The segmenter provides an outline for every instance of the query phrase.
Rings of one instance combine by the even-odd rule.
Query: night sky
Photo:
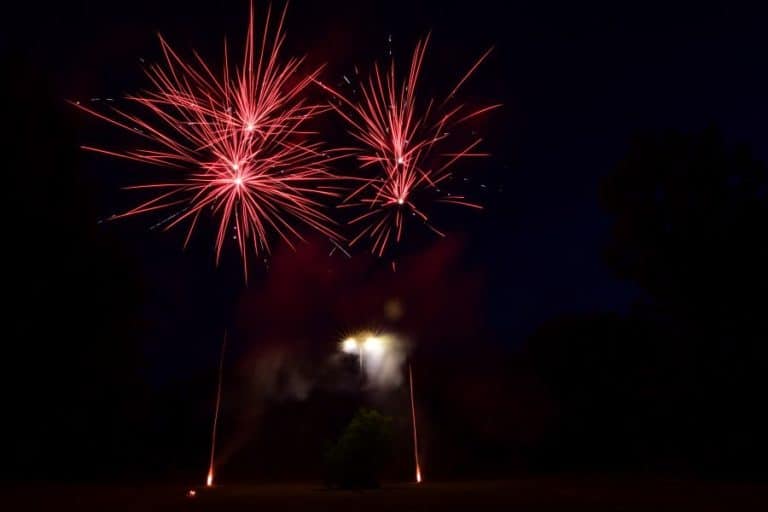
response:
[[[132,2],[75,2],[22,6],[3,36],[5,111],[10,113],[5,139],[11,153],[4,199],[7,311],[5,345],[9,347],[18,457],[29,474],[47,476],[42,460],[57,468],[75,449],[57,446],[66,438],[77,439],[84,456],[70,477],[93,474],[87,460],[97,460],[115,473],[154,464],[167,473],[196,471],[204,457],[212,378],[224,329],[231,335],[229,414],[241,421],[227,431],[232,439],[255,420],[245,411],[250,395],[242,390],[252,368],[267,357],[294,358],[300,366],[322,358],[346,332],[372,324],[404,332],[414,342],[416,363],[436,361],[432,384],[425,384],[424,415],[436,447],[450,442],[452,430],[480,432],[478,444],[459,447],[455,458],[433,455],[437,472],[473,472],[473,462],[493,460],[495,470],[508,472],[532,460],[546,466],[554,449],[542,441],[569,410],[553,385],[531,342],[557,329],[561,318],[633,318],[637,308],[668,304],[644,278],[617,269],[608,255],[619,210],[602,196],[639,136],[650,134],[715,135],[727,147],[745,151],[760,169],[755,192],[765,212],[765,166],[768,156],[768,42],[765,13],[736,3],[592,2],[420,2],[293,1],[288,12],[286,54],[308,53],[311,63],[327,63],[323,78],[336,85],[355,66],[386,60],[389,47],[404,62],[418,39],[431,31],[423,85],[427,93],[444,94],[486,47],[496,48],[463,91],[466,100],[505,105],[476,125],[492,158],[461,165],[458,186],[486,206],[485,211],[451,210],[443,215],[444,240],[416,229],[398,259],[398,272],[357,248],[350,259],[330,252],[328,241],[314,238],[294,251],[278,243],[267,265],[256,263],[247,287],[232,247],[215,268],[211,232],[199,231],[188,250],[182,250],[183,230],[166,233],[150,228],[159,218],[149,216],[108,223],[102,220],[137,203],[138,197],[120,188],[151,177],[151,170],[79,150],[81,144],[121,146],[131,138],[73,109],[66,100],[119,98],[148,85],[140,65],[161,59],[157,31],[182,53],[194,48],[215,62],[221,54],[224,35],[237,47],[246,29],[247,1],[205,2],[136,0]],[[315,376],[314,398],[305,412],[285,397],[253,414],[279,424],[319,417],[324,404],[335,400]],[[469,416],[483,415],[488,402],[507,411],[494,427],[467,422],[439,432],[439,420],[458,410]],[[163,454],[125,456],[126,446],[160,446],[188,422],[196,423]],[[328,413],[340,416],[326,425],[329,432],[343,423],[347,409],[358,397],[347,396]],[[449,401],[444,394],[454,388],[474,389],[485,398]],[[391,299],[404,305],[403,319],[395,323],[383,313]],[[533,419],[508,436],[500,434],[519,413]],[[752,236],[764,238],[768,225],[754,217]],[[263,426],[254,451],[276,433]],[[757,306],[741,310],[749,331]],[[735,287],[727,292],[754,298],[753,289]],[[744,282],[765,283],[765,269]],[[502,444],[506,460],[487,455]],[[340,123],[329,119],[326,126],[338,136]],[[721,378],[697,373],[707,385]],[[740,396],[757,392],[757,379]],[[701,248],[689,242],[690,253],[696,258]],[[615,332],[637,332],[621,324]],[[751,348],[737,357],[750,360]],[[728,271],[710,267],[709,275]]]

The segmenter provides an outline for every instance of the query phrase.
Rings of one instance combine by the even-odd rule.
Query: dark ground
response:
[[[199,490],[194,498],[185,497],[188,488],[170,485],[31,487],[13,489],[2,510],[155,511],[255,511],[274,510],[287,511],[400,511],[453,510],[579,511],[684,511],[735,511],[768,510],[768,486],[756,484],[730,483],[639,477],[583,477],[553,477],[498,481],[426,483],[418,487],[412,484],[389,484],[378,490],[358,492],[329,490],[317,484],[226,485],[210,490]]]

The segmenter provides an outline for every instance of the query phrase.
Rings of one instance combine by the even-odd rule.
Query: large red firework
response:
[[[184,60],[160,37],[165,62],[146,69],[153,88],[126,99],[142,108],[139,114],[117,108],[101,113],[77,103],[80,109],[141,136],[150,144],[144,148],[121,151],[83,146],[87,150],[178,170],[178,178],[130,187],[136,189],[151,189],[157,192],[151,199],[116,217],[124,217],[173,207],[178,209],[165,228],[188,221],[186,246],[203,212],[211,213],[218,222],[215,250],[217,263],[228,235],[236,238],[247,278],[247,252],[252,247],[256,254],[269,251],[271,235],[275,233],[291,245],[292,239],[301,238],[295,224],[304,224],[333,239],[338,239],[331,220],[323,211],[322,198],[337,195],[328,182],[335,179],[327,164],[339,156],[324,150],[304,126],[308,121],[329,107],[307,102],[305,93],[318,76],[320,67],[302,74],[303,57],[281,61],[279,56],[285,37],[283,29],[287,5],[274,28],[270,30],[271,8],[268,12],[260,42],[255,41],[253,5],[251,8],[242,65],[230,67],[226,43],[220,76],[194,51],[194,59]]]
[[[350,126],[350,132],[360,145],[357,149],[361,169],[375,167],[375,176],[359,177],[364,182],[347,196],[342,206],[361,206],[366,210],[349,223],[362,226],[350,243],[354,244],[366,236],[370,238],[373,252],[381,257],[390,244],[401,240],[407,215],[416,216],[439,235],[443,234],[431,223],[420,202],[435,201],[477,208],[482,207],[467,200],[461,195],[451,195],[438,186],[451,176],[452,167],[459,159],[487,156],[487,153],[474,152],[482,140],[478,138],[457,149],[449,134],[456,126],[500,106],[494,105],[471,109],[461,104],[448,108],[458,90],[490,53],[491,48],[478,59],[443,101],[439,103],[432,99],[424,104],[417,103],[416,90],[429,37],[416,45],[407,76],[402,82],[398,82],[394,61],[384,73],[376,63],[370,77],[361,84],[361,96],[356,102],[325,84],[320,85],[341,102],[330,104]]]

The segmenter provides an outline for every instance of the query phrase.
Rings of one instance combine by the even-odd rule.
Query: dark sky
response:
[[[694,131],[716,125],[730,142],[749,145],[759,160],[768,160],[768,37],[761,12],[732,2],[681,4],[677,2],[455,2],[399,1],[375,2],[294,0],[289,10],[287,52],[308,53],[312,62],[327,62],[326,79],[334,82],[356,65],[384,59],[390,33],[395,55],[404,61],[418,38],[431,31],[433,41],[427,56],[425,89],[443,93],[483,49],[495,44],[495,51],[464,90],[468,98],[505,104],[484,122],[485,146],[494,155],[466,172],[468,192],[488,206],[483,213],[461,212],[446,214],[448,240],[431,242],[425,234],[402,256],[403,275],[393,276],[386,263],[378,264],[358,251],[350,262],[325,257],[325,247],[309,249],[310,259],[279,249],[272,266],[283,270],[297,260],[304,269],[283,281],[314,294],[302,316],[321,303],[329,311],[323,336],[354,327],[355,319],[339,313],[349,291],[386,300],[390,296],[419,297],[420,286],[438,286],[445,297],[455,293],[476,316],[462,328],[481,330],[506,347],[519,347],[540,324],[562,313],[625,311],[641,295],[634,285],[617,279],[602,261],[602,250],[612,222],[597,202],[600,180],[614,169],[635,133],[646,130]],[[29,121],[20,148],[40,154],[46,168],[32,176],[39,203],[31,207],[18,196],[9,204],[17,213],[41,216],[45,230],[24,234],[18,258],[25,260],[25,247],[44,268],[41,287],[72,286],[86,275],[93,297],[82,304],[95,306],[105,325],[90,335],[121,332],[138,352],[151,383],[212,365],[223,326],[239,326],[248,332],[257,315],[273,331],[297,319],[263,305],[264,297],[277,297],[277,278],[258,271],[245,289],[235,258],[226,257],[220,269],[214,269],[208,233],[200,233],[189,252],[181,251],[181,235],[151,232],[152,217],[99,225],[99,220],[134,203],[134,196],[118,189],[146,175],[114,160],[79,152],[78,144],[122,144],[124,135],[73,111],[65,101],[121,96],[147,85],[139,63],[159,60],[158,30],[182,53],[194,47],[214,60],[220,55],[223,35],[240,42],[246,26],[247,1],[213,2],[168,1],[94,2],[75,0],[46,6],[32,2],[6,23],[13,25],[3,45],[12,67],[10,107]],[[433,320],[456,319],[454,306],[439,301]],[[327,282],[317,276],[324,272],[354,275]],[[440,270],[420,281],[421,270],[434,266]],[[67,172],[58,174],[59,157],[66,154]],[[424,258],[447,253],[445,265]],[[66,253],[51,264],[45,252]],[[287,309],[298,297],[283,298]]]
[[[472,255],[492,277],[489,289],[494,325],[511,344],[556,313],[625,308],[635,295],[631,285],[617,281],[602,267],[600,250],[610,222],[596,202],[599,179],[615,166],[633,132],[645,129],[692,130],[715,124],[733,140],[751,145],[759,156],[766,158],[767,76],[765,61],[766,36],[754,11],[730,3],[677,5],[649,2],[620,4],[513,2],[503,7],[497,2],[313,2],[296,0],[289,10],[288,49],[309,52],[315,61],[328,61],[328,81],[336,80],[353,65],[384,56],[387,36],[392,33],[395,54],[406,58],[416,39],[431,30],[434,37],[427,64],[428,86],[441,90],[429,74],[432,68],[441,80],[452,80],[487,46],[496,45],[496,51],[468,88],[470,93],[506,105],[484,127],[493,158],[480,164],[478,174],[488,181],[490,199],[477,194],[489,209],[471,224]],[[16,20],[11,45],[47,83],[45,87],[54,101],[119,96],[145,85],[138,58],[151,62],[159,57],[155,32],[160,31],[183,52],[193,47],[208,55],[219,56],[223,34],[237,41],[245,27],[246,1],[219,4],[184,2],[76,2],[47,6]],[[152,252],[154,258],[184,259],[140,238],[150,219],[113,229],[131,231],[132,250]],[[112,213],[114,195],[98,189],[91,198],[100,215]],[[107,174],[115,163],[87,156],[80,159],[85,171]],[[95,128],[82,119],[76,143],[88,143]],[[100,188],[123,186],[122,176],[93,185]]]

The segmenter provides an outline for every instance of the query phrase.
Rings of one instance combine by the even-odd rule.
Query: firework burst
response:
[[[478,59],[441,103],[431,99],[421,109],[416,94],[429,37],[416,45],[407,75],[402,82],[398,81],[394,61],[385,72],[376,64],[370,77],[360,85],[360,100],[352,100],[325,84],[319,84],[339,101],[329,104],[350,125],[350,132],[358,144],[356,151],[361,170],[374,169],[373,174],[358,178],[363,182],[345,198],[342,206],[361,207],[364,211],[349,222],[360,228],[349,244],[354,244],[366,237],[370,240],[372,252],[380,257],[390,245],[401,240],[407,216],[416,217],[438,234],[443,234],[431,223],[422,203],[434,201],[476,208],[482,207],[467,200],[461,195],[452,195],[441,190],[440,184],[451,177],[453,164],[464,158],[489,156],[475,150],[482,140],[478,138],[457,149],[450,139],[450,130],[474,118],[501,106],[495,105],[472,109],[461,104],[449,107],[459,89],[490,53],[490,48]]]
[[[174,178],[127,188],[149,189],[155,193],[152,198],[114,218],[124,217],[171,208],[177,209],[164,225],[168,229],[187,222],[186,247],[203,213],[211,214],[218,224],[214,247],[218,264],[226,239],[231,235],[237,242],[246,277],[248,253],[252,249],[256,254],[269,253],[271,239],[276,235],[292,245],[292,240],[301,239],[297,225],[307,226],[334,240],[339,240],[332,221],[323,211],[323,198],[337,195],[332,183],[336,178],[327,165],[340,154],[326,151],[304,125],[329,107],[308,102],[305,93],[318,76],[320,68],[303,73],[304,58],[279,59],[284,39],[285,6],[273,29],[269,8],[260,39],[254,31],[254,11],[251,7],[242,65],[231,67],[225,43],[223,66],[219,76],[196,51],[191,59],[184,59],[160,36],[164,61],[146,69],[152,88],[126,99],[142,113],[115,108],[103,113],[77,103],[79,108],[99,118],[144,137],[147,147],[122,151],[83,146],[91,151],[172,169]]]

